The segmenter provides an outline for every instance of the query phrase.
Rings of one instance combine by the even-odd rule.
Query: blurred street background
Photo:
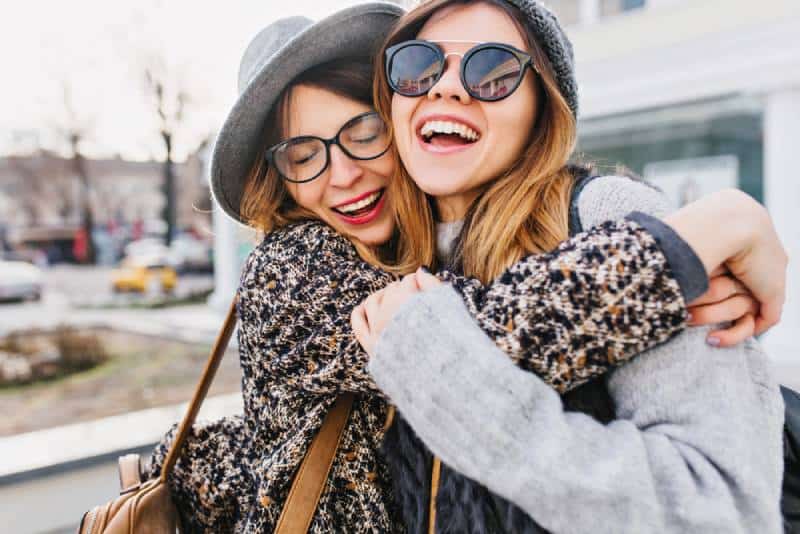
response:
[[[242,263],[258,236],[225,218],[211,201],[206,175],[215,135],[235,97],[238,61],[251,37],[276,18],[298,14],[318,19],[357,0],[231,1],[222,4],[181,0],[99,1],[10,0],[0,21],[0,62],[5,73],[0,92],[0,517],[4,533],[72,532],[86,509],[117,494],[116,457],[127,450],[145,453],[181,415],[236,289]],[[720,188],[738,187],[766,205],[790,254],[789,293],[782,323],[762,338],[782,382],[800,389],[800,266],[800,188],[795,161],[800,148],[800,0],[548,0],[574,41],[580,91],[579,158],[596,162],[605,173],[634,172],[663,190],[676,208]],[[226,359],[203,415],[213,418],[240,410],[239,370],[234,347]],[[410,7],[414,0],[396,0]]]

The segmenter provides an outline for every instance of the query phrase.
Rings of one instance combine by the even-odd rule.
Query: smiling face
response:
[[[392,97],[392,119],[398,152],[407,170],[420,189],[435,197],[441,220],[455,220],[463,218],[470,204],[488,184],[508,170],[519,157],[528,142],[536,119],[538,106],[535,74],[527,71],[518,89],[505,99],[495,102],[482,102],[471,97],[463,87],[459,76],[460,56],[475,44],[438,43],[447,56],[445,69],[442,76],[426,95],[419,97],[405,97],[395,93]],[[432,16],[421,29],[416,38],[432,41],[500,42],[524,50],[528,48],[518,28],[508,15],[499,8],[483,3],[472,3],[443,8]]]
[[[328,167],[317,178],[305,183],[284,182],[289,193],[298,205],[306,209],[344,235],[355,238],[368,245],[379,245],[389,240],[394,229],[394,219],[388,205],[386,192],[394,167],[392,159],[387,153],[373,160],[360,161],[349,158],[336,144],[330,147],[330,159]],[[288,104],[288,119],[284,139],[308,135],[320,137],[326,139],[334,137],[343,125],[356,116],[371,110],[368,105],[335,94],[326,90],[306,85],[298,85],[292,89]]]

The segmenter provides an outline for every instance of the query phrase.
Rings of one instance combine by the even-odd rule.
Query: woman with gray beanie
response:
[[[418,274],[373,295],[352,317],[355,332],[372,357],[369,370],[399,411],[386,439],[387,456],[409,530],[416,533],[585,532],[780,532],[782,400],[762,349],[752,340],[723,351],[706,344],[707,329],[691,329],[600,379],[559,397],[569,387],[551,382],[490,331],[488,336],[474,325],[474,306],[452,291],[462,283],[440,284],[428,275]],[[643,209],[665,216],[664,203],[656,192],[624,178],[607,177],[589,181],[564,165],[573,148],[577,99],[571,48],[555,17],[538,2],[525,0],[467,2],[456,0],[431,0],[406,15],[388,37],[378,72],[377,109],[392,118],[394,138],[406,171],[394,180],[406,190],[394,196],[399,212],[427,213],[427,194],[433,196],[439,258],[460,271],[487,281],[519,276],[506,268],[520,254],[547,250],[570,233]],[[494,317],[497,330],[520,328],[512,290],[506,311]],[[689,207],[695,228],[702,231],[713,198]],[[730,221],[748,202],[741,193],[725,192],[720,197],[731,202]],[[565,364],[582,355],[575,345],[556,352]],[[551,319],[570,324],[583,319],[567,315]],[[736,326],[753,333],[752,316]],[[425,241],[408,231],[411,242]],[[689,256],[676,263],[691,264]],[[663,234],[662,245],[673,239]]]

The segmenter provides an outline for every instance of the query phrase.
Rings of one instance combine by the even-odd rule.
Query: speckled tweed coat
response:
[[[366,371],[366,356],[351,333],[349,318],[352,308],[392,279],[361,260],[350,242],[319,222],[300,223],[268,235],[248,258],[239,287],[239,342],[243,377],[244,415],[196,425],[169,482],[186,530],[193,532],[272,532],[295,471],[329,407],[342,390],[359,394],[309,532],[404,532],[380,448],[387,420],[387,405]],[[670,337],[685,325],[685,304],[665,258],[652,236],[633,221],[604,224],[561,244],[555,252],[525,258],[488,286],[447,274],[464,298],[479,324],[517,364],[538,374],[559,391],[566,391]],[[153,452],[151,474],[158,471],[174,433],[174,428]]]

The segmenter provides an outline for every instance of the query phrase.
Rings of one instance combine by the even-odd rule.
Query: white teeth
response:
[[[465,139],[470,141],[474,141],[478,139],[479,135],[476,131],[464,124],[450,121],[427,121],[423,126],[420,133],[424,137],[428,138],[437,133],[444,134],[456,134]]]
[[[354,212],[364,208],[368,206],[377,200],[381,196],[381,191],[378,191],[361,200],[353,203],[340,206],[334,208],[338,211],[348,213]]]

